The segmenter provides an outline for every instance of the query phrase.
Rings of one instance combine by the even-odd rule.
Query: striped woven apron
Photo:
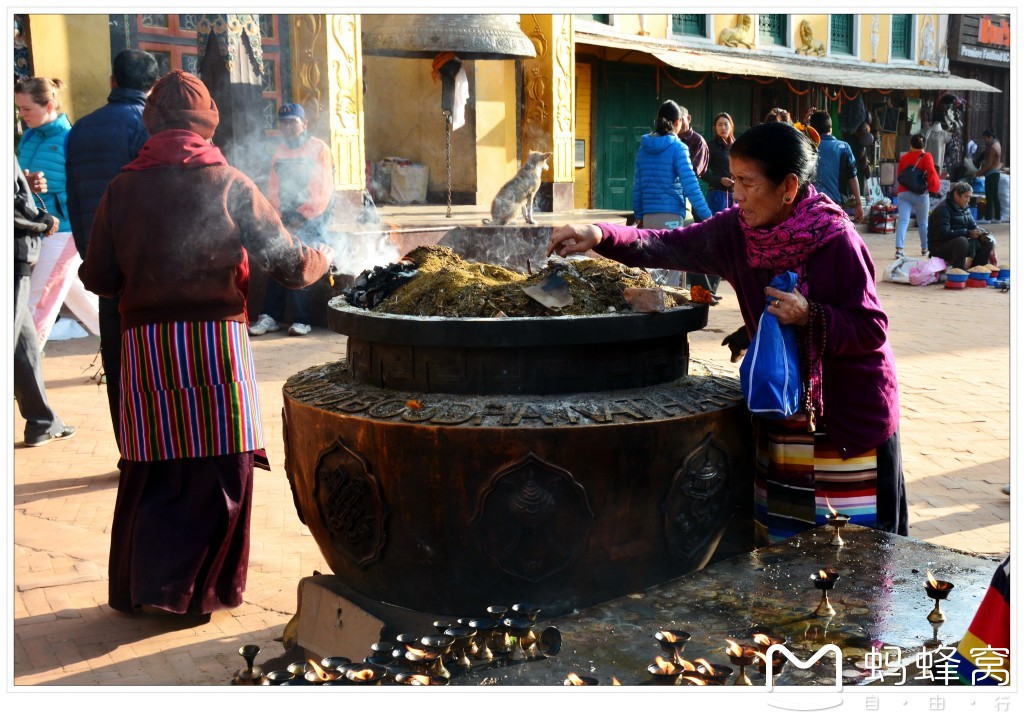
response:
[[[262,433],[254,365],[245,324],[234,321],[170,322],[145,325],[128,329],[122,336],[121,446],[124,459],[135,461],[152,461],[240,453],[262,448]]]
[[[850,516],[850,523],[872,528],[876,525],[877,457],[875,449],[844,460],[832,440],[821,428],[815,433],[808,433],[806,415],[801,414],[777,421],[754,416],[756,451],[755,474],[755,525],[758,544],[774,543],[825,523],[830,515],[829,504],[837,512]]]

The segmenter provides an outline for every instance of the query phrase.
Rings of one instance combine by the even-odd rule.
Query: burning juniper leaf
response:
[[[407,401],[405,405],[408,409],[413,410],[423,410],[424,406],[420,400],[412,399]]]

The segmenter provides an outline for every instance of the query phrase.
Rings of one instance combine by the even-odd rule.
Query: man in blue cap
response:
[[[286,227],[308,245],[324,241],[330,220],[333,194],[333,160],[328,145],[308,133],[305,112],[301,104],[287,103],[278,110],[278,124],[283,142],[274,152],[269,175],[267,197],[279,213]],[[285,288],[268,277],[262,311],[255,323],[248,328],[250,335],[257,336],[280,330],[287,304],[291,308],[292,323],[288,331],[289,335],[300,336],[310,333],[309,289],[293,290]]]

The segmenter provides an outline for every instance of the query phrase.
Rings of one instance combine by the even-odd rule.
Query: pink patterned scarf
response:
[[[741,215],[739,221],[747,242],[747,260],[751,268],[769,270],[773,275],[790,270],[801,268],[809,255],[852,227],[852,223],[843,210],[825,195],[818,192],[811,184],[797,201],[789,217],[776,226],[755,228],[748,225]]]
[[[853,224],[843,210],[825,195],[817,192],[811,184],[798,200],[789,217],[774,227],[756,228],[749,226],[740,215],[739,221],[747,242],[747,261],[752,268],[768,271],[772,276],[790,270],[798,274],[797,290],[807,298],[806,260],[811,253],[853,228]],[[822,387],[822,355],[825,345],[825,322],[818,303],[809,300],[811,307],[810,324],[797,328],[798,336],[804,356],[805,407],[809,431],[814,431],[816,418],[823,414]]]

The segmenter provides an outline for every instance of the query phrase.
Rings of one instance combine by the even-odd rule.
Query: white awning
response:
[[[683,49],[665,42],[648,39],[639,40],[577,30],[575,42],[647,53],[667,65],[689,71],[788,79],[830,85],[864,89],[885,89],[951,91],[1002,92],[1002,90],[977,80],[959,77],[945,73],[922,71],[910,68],[903,70],[890,67],[876,68],[837,63],[823,59],[806,59],[801,56],[790,59],[761,54],[748,56],[745,52],[725,53],[719,51]]]

